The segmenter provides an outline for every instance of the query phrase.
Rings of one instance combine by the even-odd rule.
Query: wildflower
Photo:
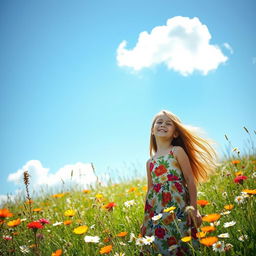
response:
[[[232,249],[233,247],[233,245],[229,243],[228,242],[225,246],[225,251],[228,251]]]
[[[162,211],[164,212],[170,212],[171,213],[177,208],[174,206],[167,208]]]
[[[229,233],[221,233],[223,234],[219,234],[218,237],[221,238],[229,238]]]
[[[211,246],[218,241],[218,238],[213,236],[214,237],[209,237],[203,238],[199,240],[200,243],[206,246]]]
[[[142,246],[143,244],[144,246],[144,240],[141,236],[141,238],[137,238],[136,241],[136,245]]]
[[[120,252],[122,253],[117,253],[117,252],[113,255],[116,256],[125,256],[125,253]]]
[[[224,225],[223,225],[225,228],[230,227],[235,225],[237,223],[234,221],[229,222],[224,223]]]
[[[217,229],[213,226],[203,226],[205,227],[201,227],[201,230],[204,232],[211,232],[216,230]]]
[[[39,221],[42,225],[49,224],[51,223],[47,220],[48,219],[42,218],[40,219],[39,220]]]
[[[87,226],[80,226],[76,228],[72,231],[76,234],[83,234],[87,232],[88,228]]]
[[[56,226],[58,226],[64,223],[62,222],[55,222],[55,223],[51,225]]]
[[[65,225],[70,225],[72,222],[72,220],[66,220],[62,223]]]
[[[100,239],[98,236],[85,236],[84,239],[85,242],[88,243],[98,243]]]
[[[218,252],[223,252],[225,247],[224,243],[225,242],[219,241],[218,242],[213,244],[212,247],[213,247],[213,251]]]
[[[235,198],[235,202],[239,204],[245,203],[244,202],[245,197],[243,196],[238,196],[236,197]]]
[[[206,232],[197,232],[196,235],[197,238],[202,238],[206,236]]]
[[[113,206],[114,207],[117,205],[113,202],[112,202],[108,203],[108,204],[103,206],[103,208],[107,209],[108,211],[112,211],[113,210]]]
[[[144,236],[146,237],[142,240],[144,240],[144,244],[147,245],[151,244],[155,239],[155,237],[153,236]]]
[[[130,243],[131,242],[134,240],[136,240],[136,238],[134,234],[135,233],[130,233],[130,238],[128,242]]]
[[[226,205],[223,207],[227,210],[232,210],[234,207],[234,205],[230,204],[231,205]]]
[[[12,237],[10,236],[3,236],[3,239],[7,241],[10,240],[12,240]]]
[[[227,192],[223,192],[222,195],[222,196],[226,198],[228,196]]]
[[[119,237],[123,237],[127,235],[129,233],[127,232],[121,232],[115,236]]]
[[[111,252],[113,246],[111,245],[107,245],[109,246],[102,247],[100,250],[100,254],[106,254]]]
[[[127,207],[129,207],[135,204],[135,200],[132,200],[124,202],[124,205]]]
[[[14,220],[8,222],[7,225],[10,227],[15,227],[19,225],[20,225],[21,221],[19,217],[18,219]]]
[[[251,176],[252,178],[256,178],[256,172],[253,172]]]
[[[213,213],[215,214],[210,214],[203,217],[202,220],[203,221],[209,222],[213,222],[217,220],[222,216],[219,214]]]
[[[191,241],[192,237],[190,236],[186,236],[180,239],[184,242],[188,242]]]
[[[71,217],[73,217],[75,214],[76,213],[75,210],[69,209],[70,210],[66,210],[64,213],[64,216]]]
[[[91,192],[90,190],[86,189],[82,191],[87,194]]]
[[[219,214],[223,215],[227,215],[231,213],[230,211],[226,211]]]
[[[52,195],[53,198],[60,198],[64,196],[66,194],[63,193],[58,194]]]
[[[35,208],[31,211],[35,212],[39,212],[42,211],[42,208]]]
[[[35,231],[39,230],[37,229],[42,229],[43,227],[43,225],[38,221],[33,221],[35,222],[31,222],[27,224],[27,227],[33,229]]]
[[[137,188],[136,187],[132,187],[127,191],[129,192],[133,192],[137,190]]]
[[[241,176],[237,176],[234,180],[235,183],[243,184],[243,181],[247,179],[247,176],[239,175]]]
[[[243,190],[242,191],[242,192],[250,195],[255,195],[256,193],[256,189],[245,189]]]
[[[238,240],[243,242],[243,241],[248,239],[248,235],[245,234],[245,235],[240,236],[238,239]]]
[[[30,253],[30,250],[28,246],[24,245],[20,246],[19,247],[19,248],[21,252],[21,253],[26,254],[26,253]]]
[[[162,216],[161,212],[160,214],[156,215],[153,217],[152,216],[152,220],[156,221],[160,219]]]
[[[197,204],[201,206],[202,207],[206,207],[204,206],[211,204],[206,200],[197,200]]]
[[[236,174],[235,175],[236,177],[239,176],[243,175],[243,172],[239,171],[234,173]]]
[[[240,160],[234,160],[233,159],[232,164],[236,165],[240,163]]]
[[[11,217],[14,215],[7,209],[0,209],[0,218],[4,218]]]
[[[61,256],[62,254],[62,249],[59,249],[57,250],[50,255],[52,256]]]

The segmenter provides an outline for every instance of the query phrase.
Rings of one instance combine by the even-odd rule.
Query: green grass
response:
[[[61,197],[55,198],[46,191],[38,198],[32,198],[33,203],[27,204],[25,199],[14,203],[9,202],[1,207],[13,212],[13,217],[7,217],[0,225],[0,255],[50,255],[58,249],[62,249],[64,255],[88,255],[100,255],[100,249],[105,246],[112,245],[112,251],[107,255],[116,255],[120,253],[127,255],[139,255],[141,247],[134,240],[129,242],[131,233],[138,237],[143,218],[146,189],[146,180],[134,179],[133,181],[129,181],[118,184],[109,184],[106,188],[99,185],[88,193],[72,190],[64,191]],[[199,250],[194,251],[194,255],[255,255],[256,249],[256,223],[255,212],[256,208],[255,195],[250,195],[244,199],[244,203],[239,204],[235,202],[235,197],[240,196],[243,189],[255,189],[256,175],[256,157],[247,155],[240,158],[237,164],[232,163],[233,158],[223,162],[209,181],[198,188],[199,194],[197,198],[207,200],[210,204],[202,208],[198,206],[201,215],[225,212],[224,206],[230,204],[235,205],[229,214],[221,215],[220,224],[216,226],[216,230],[206,236],[216,236],[223,233],[229,233],[229,238],[219,238],[219,241],[232,244],[233,248],[223,253],[214,252],[212,247],[201,245]],[[50,220],[50,224],[45,224],[43,229],[39,229],[36,233],[27,228],[27,223],[43,218]],[[242,184],[235,183],[234,179],[238,170],[248,177]],[[100,240],[98,243],[87,243],[83,240],[86,235],[91,236],[99,236]],[[82,224],[88,227],[87,233],[76,234],[72,231]],[[15,227],[9,227],[8,222],[19,218],[24,220]],[[76,214],[72,217],[64,216],[65,210],[73,209]],[[102,207],[113,201],[116,205],[110,210]],[[232,221],[237,223],[233,226],[224,229],[223,224]],[[133,199],[135,204],[127,208],[124,203]],[[27,246],[29,253],[21,253],[20,246]],[[121,237],[116,236],[121,232],[127,232],[127,236]],[[243,241],[238,240],[243,234],[248,238]],[[71,224],[65,225],[61,222],[72,220]],[[100,200],[95,197],[99,194],[103,195]],[[202,226],[206,226],[210,223],[203,222]],[[11,237],[11,240],[5,240],[6,236]],[[33,212],[37,208],[42,208],[37,212]],[[59,221],[61,225],[52,225]]]

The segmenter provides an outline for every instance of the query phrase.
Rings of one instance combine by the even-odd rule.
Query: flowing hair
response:
[[[188,156],[196,184],[200,182],[207,181],[210,175],[214,170],[217,167],[216,160],[217,155],[214,149],[211,145],[213,141],[203,138],[199,136],[193,131],[191,127],[184,125],[178,117],[169,111],[165,110],[161,110],[155,117],[154,116],[151,128],[150,143],[150,156],[152,157],[153,153],[157,152],[157,146],[155,136],[152,134],[153,128],[158,117],[163,114],[170,118],[174,124],[175,129],[178,133],[178,137],[174,138],[173,139],[171,144],[174,146],[181,146],[184,150]]]

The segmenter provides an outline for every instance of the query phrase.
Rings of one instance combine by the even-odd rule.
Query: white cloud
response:
[[[226,49],[230,51],[231,54],[235,53],[234,52],[233,48],[227,43],[224,43],[223,45]]]
[[[139,34],[138,40],[136,46],[130,50],[126,48],[127,44],[127,41],[122,41],[118,47],[117,52],[117,62],[120,67],[129,67],[137,71],[146,68],[152,67],[158,64],[164,63],[169,68],[181,73],[182,75],[187,76],[197,70],[206,75],[209,71],[217,69],[220,64],[226,62],[228,58],[223,54],[218,46],[210,44],[211,35],[206,25],[203,25],[197,17],[191,19],[186,17],[177,16],[167,20],[167,24],[163,26],[158,26],[152,29],[151,33],[144,31]]]
[[[16,173],[11,173],[8,177],[8,181],[12,182],[16,184],[23,184],[23,175],[24,171],[28,171],[30,175],[30,183],[34,188],[41,185],[45,185],[52,186],[60,184],[63,182],[73,182],[85,186],[96,182],[97,177],[90,163],[81,163],[79,162],[73,165],[67,165],[61,168],[55,173],[49,173],[49,169],[43,167],[40,161],[36,160],[30,160],[20,169]]]

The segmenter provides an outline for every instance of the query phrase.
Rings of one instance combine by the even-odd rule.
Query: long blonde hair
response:
[[[184,150],[188,156],[196,184],[200,182],[205,181],[209,178],[209,175],[213,172],[217,165],[216,162],[216,157],[217,155],[214,149],[211,145],[214,141],[200,137],[186,125],[182,124],[181,120],[174,114],[167,110],[163,110],[154,116],[151,128],[150,143],[150,156],[152,157],[153,153],[157,152],[157,146],[155,136],[152,134],[153,128],[158,117],[163,114],[170,118],[174,124],[175,128],[178,133],[178,137],[173,139],[171,144],[174,146],[181,146]]]

